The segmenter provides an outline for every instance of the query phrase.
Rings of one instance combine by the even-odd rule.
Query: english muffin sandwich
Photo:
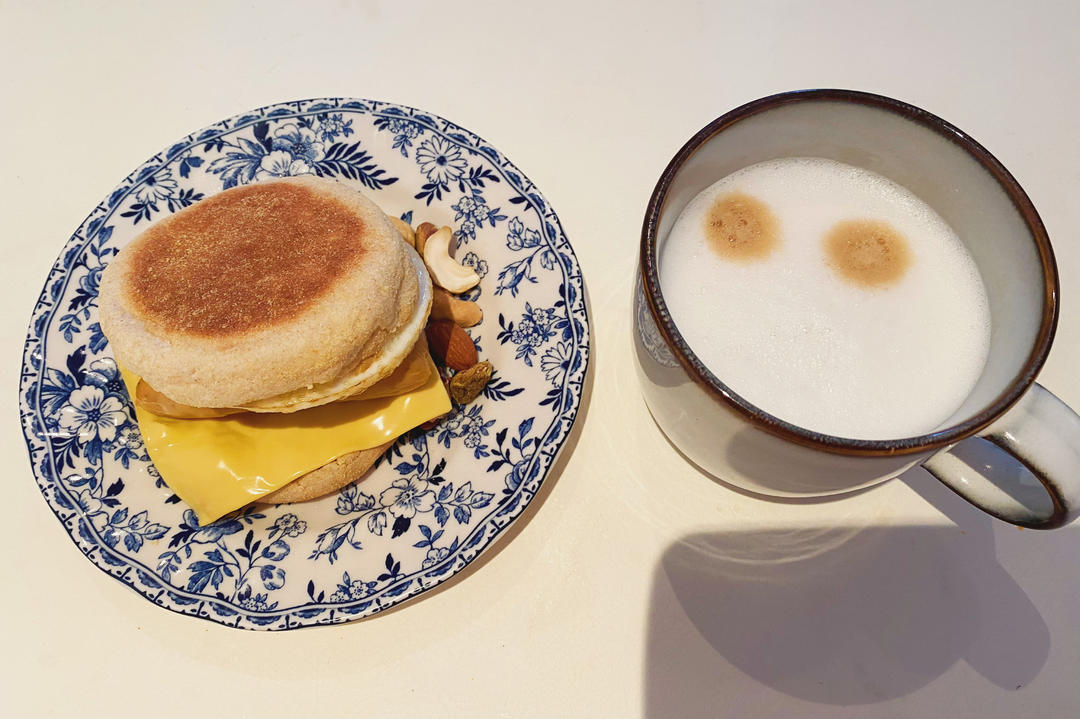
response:
[[[422,338],[432,299],[432,283],[424,263],[379,208],[355,189],[330,179],[304,176],[234,188],[205,199],[151,226],[115,257],[102,274],[99,298],[100,323],[127,381],[150,456],[172,490],[191,505],[204,523],[253,501],[300,501],[329,493],[360,477],[398,435],[448,411],[451,405]]]

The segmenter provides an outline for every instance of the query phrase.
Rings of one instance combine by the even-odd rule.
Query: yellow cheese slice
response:
[[[450,410],[450,401],[432,360],[427,356],[429,375],[422,387],[398,396],[334,403],[289,414],[244,414],[208,419],[178,419],[158,416],[136,404],[137,418],[149,455],[169,487],[196,512],[201,524],[207,524],[349,452],[377,447]],[[138,377],[122,369],[122,376],[130,392],[138,384]]]

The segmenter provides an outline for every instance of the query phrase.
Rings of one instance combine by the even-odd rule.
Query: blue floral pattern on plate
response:
[[[472,133],[428,112],[383,102],[351,99],[319,99],[271,105],[221,122],[177,142],[141,165],[97,206],[68,241],[50,273],[32,316],[22,362],[20,413],[33,470],[44,497],[79,549],[98,567],[161,607],[240,628],[279,630],[367,617],[427,591],[460,571],[495,541],[534,497],[568,435],[578,411],[589,355],[589,330],[581,271],[554,211],[532,183],[497,150]],[[113,255],[149,224],[224,189],[276,177],[314,173],[358,185],[388,212],[415,224],[424,221],[453,226],[463,262],[475,268],[483,281],[470,294],[484,310],[485,320],[469,332],[497,371],[481,396],[467,407],[457,407],[429,431],[416,430],[399,439],[366,479],[320,500],[303,504],[248,507],[204,527],[163,482],[145,450],[130,401],[97,320],[96,298],[101,271]]]

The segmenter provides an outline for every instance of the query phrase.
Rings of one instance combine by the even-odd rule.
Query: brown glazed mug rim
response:
[[[694,383],[756,427],[791,442],[834,453],[861,456],[885,456],[917,453],[945,448],[986,428],[1017,402],[1032,385],[1048,354],[1057,326],[1059,282],[1055,259],[1044,225],[1029,197],[1008,170],[978,142],[945,120],[915,106],[881,95],[844,89],[809,89],[775,94],[745,104],[710,122],[682,146],[665,168],[650,197],[642,229],[640,261],[647,306],[668,348]],[[1044,278],[1044,303],[1039,329],[1031,351],[1007,389],[973,417],[957,424],[919,436],[889,440],[852,439],[815,432],[775,417],[742,398],[718,378],[693,353],[671,319],[659,283],[656,251],[658,221],[673,179],[689,158],[705,143],[729,127],[755,115],[789,104],[805,102],[834,102],[863,105],[890,112],[926,128],[959,146],[993,177],[1012,202],[1034,239]]]

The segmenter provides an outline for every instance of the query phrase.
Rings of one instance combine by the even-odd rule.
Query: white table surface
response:
[[[467,2],[32,3],[0,1],[0,96],[3,342],[6,358],[0,369],[10,406],[0,417],[6,505],[0,525],[1,716],[122,716],[623,717],[1074,717],[1080,712],[1080,526],[1049,533],[1021,531],[978,514],[920,470],[861,494],[813,505],[764,501],[719,486],[686,464],[657,431],[639,395],[630,355],[630,288],[644,206],[659,173],[677,148],[706,122],[743,102],[778,91],[817,86],[861,88],[906,100],[947,118],[988,147],[1017,176],[1041,213],[1057,251],[1063,298],[1056,344],[1039,380],[1067,402],[1080,408],[1080,242],[1080,6],[1073,2],[903,2],[772,3],[568,2],[471,4]],[[273,102],[319,96],[369,97],[422,107],[478,132],[521,167],[553,203],[582,264],[591,303],[595,380],[572,445],[514,537],[449,588],[370,621],[284,633],[243,632],[164,611],[104,575],[82,556],[45,504],[32,477],[15,405],[18,368],[31,309],[61,245],[94,205],[138,163],[179,137],[225,117]]]

